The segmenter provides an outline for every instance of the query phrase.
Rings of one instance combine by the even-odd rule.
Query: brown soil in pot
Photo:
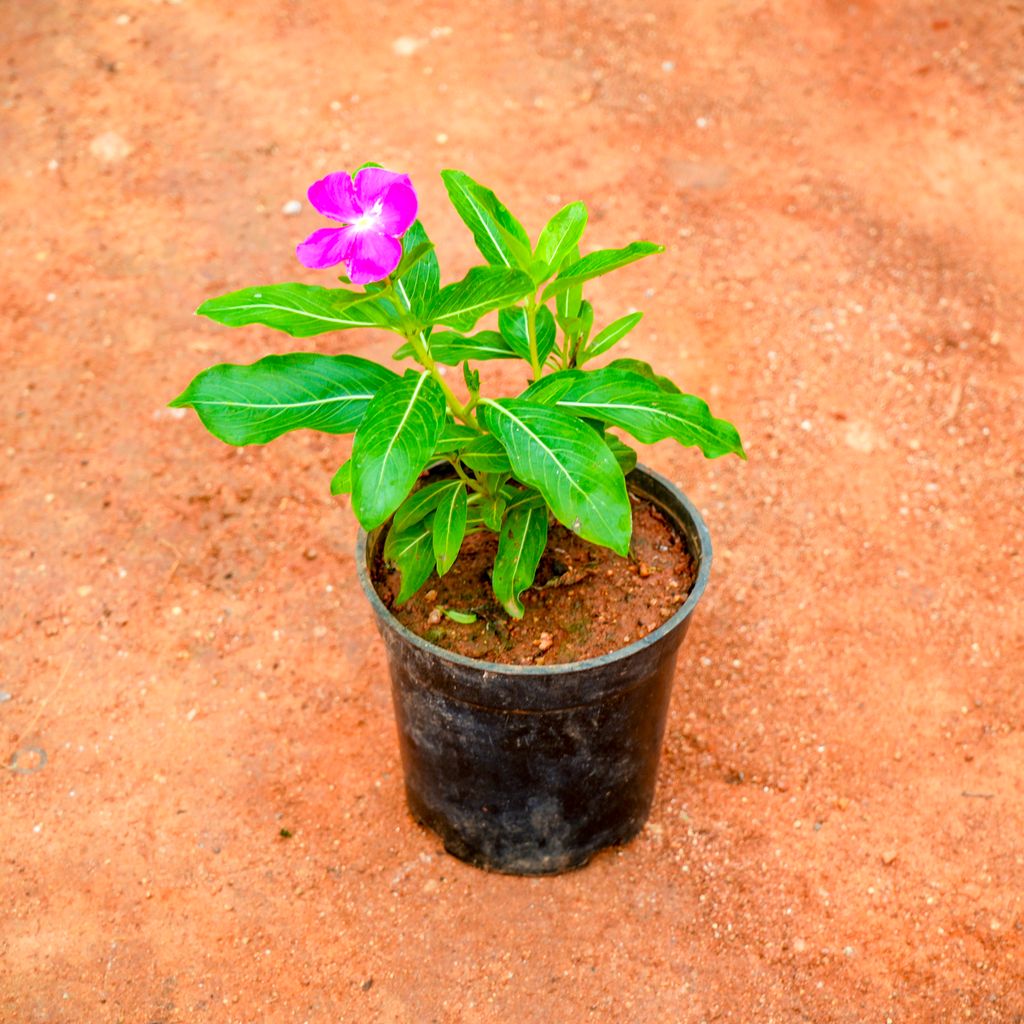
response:
[[[696,578],[696,568],[682,538],[657,508],[646,500],[633,497],[633,537],[629,559],[584,541],[561,525],[554,525],[533,586],[522,595],[525,612],[521,621],[510,618],[493,594],[490,577],[498,536],[489,532],[468,537],[457,562],[443,578],[435,574],[420,591],[399,608],[394,607],[401,575],[378,559],[373,568],[374,584],[385,603],[405,627],[445,649],[473,658],[509,664],[547,664],[573,662],[610,653],[650,633],[672,615],[686,599]],[[475,623],[455,623],[444,614],[446,610],[477,615]]]

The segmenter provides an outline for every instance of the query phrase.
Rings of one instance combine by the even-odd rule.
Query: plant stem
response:
[[[472,400],[467,404],[462,403],[455,395],[450,387],[441,374],[429,351],[423,332],[419,331],[414,332],[410,331],[405,336],[413,348],[417,359],[430,373],[441,389],[444,394],[449,407],[457,418],[467,425],[483,433],[483,431],[471,410]]]
[[[417,359],[429,372],[444,393],[448,406],[457,418],[467,425],[483,433],[483,431],[471,410],[475,403],[471,400],[467,405],[460,402],[439,371],[429,352],[429,348],[423,330],[410,328],[402,333],[412,347]],[[389,277],[383,290],[374,297],[386,296],[399,299],[395,292],[395,282]],[[410,312],[408,300],[403,287],[400,302],[406,312]]]
[[[486,493],[481,484],[467,475],[462,468],[457,455],[448,458],[458,477],[465,483],[468,488],[481,494]]]

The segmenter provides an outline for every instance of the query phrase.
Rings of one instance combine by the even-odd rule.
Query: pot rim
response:
[[[653,631],[623,647],[602,655],[582,660],[541,665],[520,665],[470,658],[428,641],[403,625],[384,603],[373,585],[367,560],[368,533],[362,528],[358,530],[356,568],[359,581],[376,615],[387,620],[389,628],[421,652],[476,671],[523,677],[542,677],[603,667],[625,659],[655,644],[689,617],[701,597],[709,579],[712,560],[710,533],[699,511],[680,487],[650,468],[638,463],[626,478],[634,491],[670,514],[673,520],[678,519],[657,497],[641,485],[644,476],[671,493],[692,521],[700,550],[692,553],[699,560],[697,577],[685,602],[669,618]]]

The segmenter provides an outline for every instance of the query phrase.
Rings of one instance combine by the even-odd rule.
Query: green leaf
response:
[[[457,480],[443,492],[434,514],[432,540],[438,575],[442,576],[449,570],[459,554],[466,533],[467,517],[467,497],[465,485],[461,480]]]
[[[604,369],[613,370],[622,370],[635,373],[654,383],[661,391],[672,394],[682,394],[681,390],[670,378],[656,373],[649,363],[638,359],[626,358],[620,358],[610,362]]]
[[[441,176],[452,204],[473,235],[476,246],[490,265],[502,267],[529,270],[532,259],[529,237],[521,224],[498,199],[494,192],[475,181],[465,173],[457,170],[443,170]]]
[[[393,372],[366,359],[349,355],[330,356],[310,353],[269,356],[249,365],[219,364],[199,373],[180,396],[171,401],[171,407],[194,407],[205,427],[215,436],[232,445],[264,444],[288,431],[304,428],[337,434],[355,431],[377,390],[399,379]]]
[[[416,593],[430,577],[435,567],[433,544],[433,518],[429,516],[402,531],[389,530],[383,553],[386,560],[397,568],[401,575],[400,591],[396,599],[396,605],[401,605]]]
[[[459,454],[460,460],[476,472],[487,473],[510,473],[512,468],[507,452],[497,438],[489,434],[479,434],[463,447]]]
[[[586,348],[580,360],[581,365],[593,358],[609,350],[637,326],[643,316],[643,312],[636,312],[617,319],[600,331]]]
[[[500,331],[507,344],[519,358],[529,361],[530,355],[528,313],[523,306],[513,306],[500,310],[498,319]],[[538,360],[542,364],[554,348],[557,332],[554,317],[546,306],[541,305],[537,308],[535,320]]]
[[[579,318],[579,337],[585,342],[589,337],[593,327],[594,317],[594,309],[591,303],[587,300],[583,300],[580,307]]]
[[[427,319],[432,323],[442,323],[461,331],[470,330],[484,313],[510,305],[522,298],[534,288],[530,279],[523,271],[492,267],[475,267],[460,281],[442,288],[428,308]]]
[[[684,445],[696,445],[708,459],[731,453],[746,458],[739,436],[732,423],[712,417],[706,403],[694,396],[666,391],[657,383],[632,371],[611,367],[589,372],[571,372],[567,374],[551,374],[545,380],[553,390],[559,386],[559,377],[570,382],[553,401],[554,407],[581,417],[593,418],[624,429],[645,444],[671,438]]]
[[[442,455],[457,451],[474,439],[482,435],[477,430],[454,422],[450,420],[446,420],[439,438],[435,446],[434,455]]]
[[[492,585],[496,596],[510,616],[521,619],[525,611],[518,596],[533,583],[537,568],[546,546],[548,530],[548,513],[545,507],[525,502],[509,509],[500,532],[499,543],[492,576]]]
[[[581,202],[574,202],[564,207],[552,217],[541,233],[535,252],[535,259],[540,265],[533,281],[538,284],[547,279],[553,272],[559,268],[567,257],[577,252],[579,243],[587,223],[588,215],[586,206]]]
[[[350,494],[352,490],[352,471],[351,460],[346,460],[333,476],[330,486],[330,494],[335,495]]]
[[[352,452],[353,476],[353,511],[364,529],[371,530],[385,521],[401,504],[431,457],[445,423],[445,400],[443,392],[426,371],[418,374],[411,372],[380,389],[370,404],[355,436]]]
[[[648,255],[664,251],[664,247],[650,242],[635,242],[623,248],[599,250],[589,254],[578,261],[562,269],[557,278],[544,290],[542,298],[546,300],[582,283],[627,265]]]
[[[385,300],[366,298],[358,293],[297,283],[287,283],[244,289],[205,301],[195,312],[222,324],[233,327],[260,324],[282,331],[294,337],[307,337],[332,331],[363,327],[382,327],[401,332],[401,321],[393,305]]]
[[[631,511],[623,476],[613,455],[599,435],[579,419],[562,411],[521,399],[504,399],[496,402],[488,399],[481,404],[480,411],[484,426],[499,438],[508,453],[516,478],[540,491],[556,518],[584,539],[610,548],[623,556],[627,555],[631,530]]]
[[[604,439],[619,465],[624,475],[628,475],[636,466],[638,461],[637,452],[614,435],[605,433]]]
[[[559,293],[556,297],[556,317],[562,329],[568,333],[567,324],[578,315],[582,300],[583,288],[581,282]],[[578,244],[565,258],[560,269],[564,271],[568,267],[573,265],[580,260],[580,252]]]
[[[499,332],[486,330],[470,336],[465,336],[455,332],[443,331],[432,334],[429,340],[429,349],[432,357],[436,363],[454,366],[466,360],[484,361],[498,359],[514,359],[520,357]],[[407,343],[394,352],[394,359],[404,358],[414,354],[411,345]]]
[[[498,532],[501,528],[507,505],[507,498],[500,493],[482,494],[475,508],[485,526],[492,531]]]
[[[440,288],[440,273],[436,253],[420,221],[416,219],[402,239],[406,254],[395,273],[395,288],[401,300],[416,318],[425,320],[429,308]],[[418,257],[412,258],[417,251],[422,252]]]
[[[473,613],[466,613],[453,609],[445,608],[441,611],[450,620],[460,624],[471,624],[477,622],[477,615]]]
[[[395,512],[391,527],[393,531],[403,532],[435,510],[445,492],[456,484],[461,485],[461,481],[449,479],[426,483],[408,495]]]

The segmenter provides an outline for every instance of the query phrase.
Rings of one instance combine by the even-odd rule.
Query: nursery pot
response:
[[[388,657],[408,805],[415,818],[438,834],[452,855],[485,869],[521,875],[554,874],[584,865],[600,849],[627,842],[641,830],[650,810],[678,650],[709,576],[712,555],[709,532],[696,509],[679,489],[649,469],[638,467],[626,478],[631,492],[654,503],[682,535],[697,568],[697,578],[686,601],[665,623],[643,638],[609,654],[577,662],[539,666],[516,666],[467,658],[438,647],[405,628],[387,609],[371,582],[371,568],[388,526],[358,536],[357,565],[360,582],[374,609]]]

